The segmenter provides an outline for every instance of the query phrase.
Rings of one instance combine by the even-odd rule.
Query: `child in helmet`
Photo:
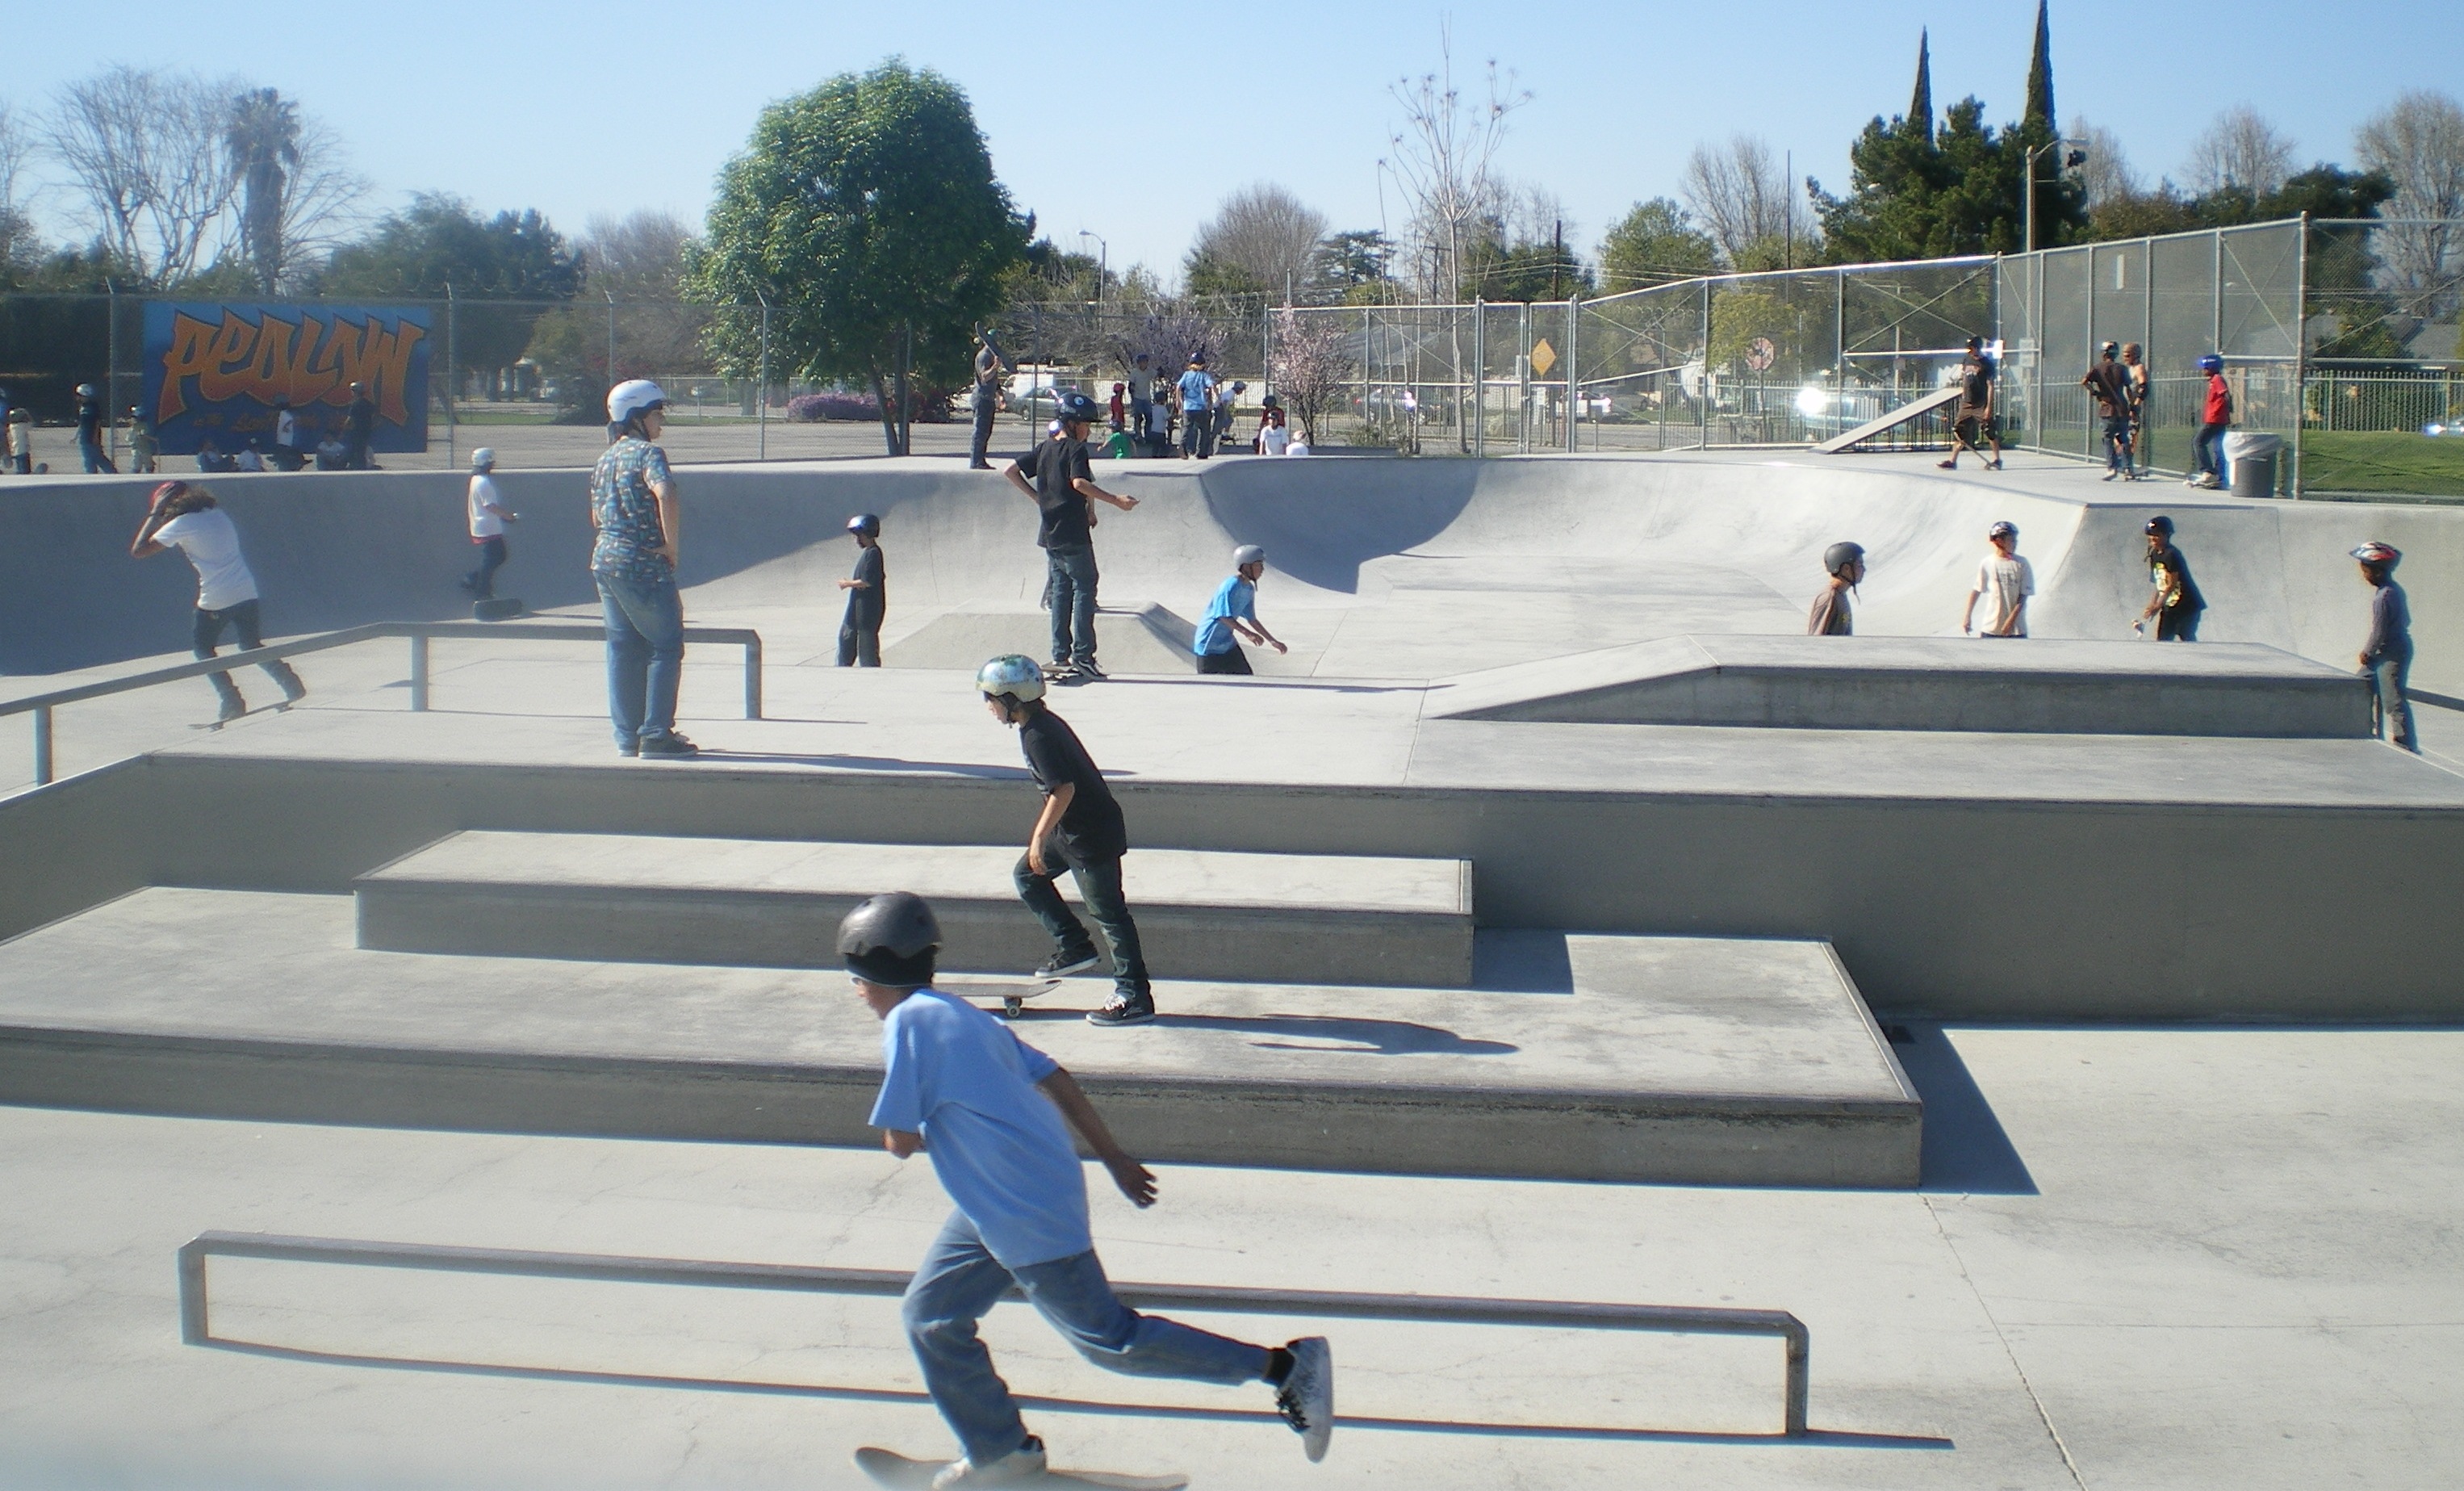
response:
[[[2169,516],[2156,515],[2145,523],[2153,593],[2132,629],[2143,634],[2147,621],[2155,620],[2158,640],[2195,641],[2205,604],[2183,555],[2173,542],[2175,526]]]
[[[1137,499],[1107,492],[1092,480],[1087,439],[1102,410],[1089,395],[1070,389],[1058,395],[1055,433],[1007,467],[1003,474],[1014,487],[1036,502],[1041,513],[1037,544],[1046,551],[1052,665],[1089,679],[1105,677],[1097,665],[1094,622],[1098,578],[1091,539],[1091,502],[1098,500],[1127,512],[1136,506]]]
[[[2407,692],[2412,650],[2408,601],[2403,590],[2392,579],[2392,571],[2402,556],[2393,546],[2374,540],[2350,550],[2365,581],[2373,587],[2371,628],[2358,659],[2372,684],[2374,734],[2387,735],[2402,749],[2419,751],[2413,714]]]
[[[1816,596],[1811,610],[1807,631],[1810,636],[1845,636],[1853,634],[1853,619],[1849,593],[1861,580],[1865,572],[1864,549],[1855,542],[1844,541],[1831,545],[1824,554],[1824,564],[1831,580]]]
[[[976,680],[994,717],[1018,730],[1023,757],[1045,798],[1013,878],[1018,894],[1054,940],[1056,951],[1034,974],[1055,979],[1094,968],[1099,960],[1091,937],[1052,886],[1065,870],[1072,875],[1085,906],[1103,933],[1115,969],[1115,997],[1087,1016],[1090,1024],[1111,1027],[1151,1022],[1156,1013],[1139,937],[1122,890],[1121,861],[1129,846],[1120,807],[1075,732],[1045,704],[1045,679],[1032,659],[1012,654],[987,661]]]
[[[859,548],[851,577],[838,583],[848,598],[839,635],[838,666],[880,667],[880,632],[886,612],[886,567],[878,540],[882,522],[876,514],[865,513],[851,518],[846,526]]]
[[[2100,359],[2080,380],[2096,401],[2107,463],[2104,480],[2137,479],[2131,453],[2133,392],[2128,369],[2118,361],[2120,345],[2108,340],[2101,345]]]
[[[467,489],[468,527],[472,543],[480,548],[479,565],[459,581],[460,588],[480,601],[494,598],[494,575],[507,562],[506,523],[518,522],[518,515],[504,504],[493,478],[496,454],[491,448],[481,447],[472,452],[472,473]]]
[[[2023,638],[2027,635],[2026,606],[2035,590],[2032,566],[2015,552],[2018,531],[2014,523],[1999,520],[1988,531],[1992,551],[1982,562],[1963,612],[1962,631],[1989,637]],[[1981,632],[1976,628],[1974,614],[1979,597],[1990,597],[1990,614]]]
[[[2222,453],[2222,441],[2233,421],[2233,394],[2223,372],[2223,358],[2211,353],[2198,359],[2198,367],[2209,376],[2202,411],[2202,421],[2193,441],[2193,471],[2186,484],[2206,489],[2219,489],[2228,479]]]
[[[1256,618],[1255,588],[1266,566],[1264,548],[1254,545],[1242,545],[1234,552],[1235,573],[1224,581],[1210,602],[1194,632],[1193,646],[1199,674],[1246,676],[1254,673],[1238,641],[1243,637],[1273,648],[1281,656],[1288,649]]]

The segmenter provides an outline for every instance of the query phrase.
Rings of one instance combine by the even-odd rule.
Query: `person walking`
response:
[[[868,512],[849,519],[847,527],[858,547],[851,577],[837,583],[847,598],[838,641],[838,666],[880,667],[880,633],[886,613],[886,566],[880,544],[881,519]]]
[[[355,382],[349,385],[351,399],[345,413],[345,470],[366,470],[374,468],[371,454],[376,407],[363,384]]]
[[[140,406],[131,406],[128,411],[129,439],[132,472],[140,474],[157,474],[159,466],[159,441],[151,426],[144,418]]]
[[[192,653],[199,660],[216,656],[223,631],[231,629],[244,652],[263,647],[258,586],[243,555],[236,528],[207,489],[173,479],[160,484],[153,490],[148,513],[131,544],[130,556],[141,560],[177,548],[197,572],[199,587],[192,621]],[[226,672],[208,675],[221,701],[217,723],[226,723],[249,713],[244,697]],[[259,665],[284,693],[283,708],[306,696],[307,688],[288,661],[274,658]]]
[[[2158,641],[2195,641],[2206,602],[2190,575],[2189,565],[2174,542],[2175,524],[2168,516],[2153,516],[2144,524],[2153,593],[2133,625],[2133,632],[2144,634],[2147,621],[2156,621]]]
[[[2107,340],[2101,348],[2101,358],[2079,381],[2095,401],[2100,419],[2107,470],[2102,480],[2136,479],[2131,455],[2132,424],[2130,375],[2118,360],[2119,344]]]
[[[461,588],[479,601],[494,598],[493,578],[508,558],[504,524],[519,520],[519,515],[504,505],[493,478],[496,457],[492,448],[482,447],[473,451],[467,493],[468,530],[473,544],[480,548],[480,565],[458,582]]]
[[[666,456],[656,442],[664,426],[667,401],[657,383],[637,379],[621,383],[607,395],[611,443],[596,463],[591,481],[591,522],[597,535],[591,560],[593,580],[602,601],[605,632],[609,712],[620,755],[680,759],[697,754],[697,746],[673,729],[684,649],[682,610],[675,573],[679,560],[680,497]]]
[[[1215,409],[1215,424],[1208,440],[1208,452],[1230,445],[1239,397],[1247,388],[1245,381],[1235,380],[1220,396]]]
[[[102,401],[92,384],[81,384],[77,387],[76,431],[84,474],[117,473],[117,468],[104,447],[107,421]]]
[[[1071,874],[1087,911],[1100,928],[1114,967],[1114,998],[1086,1016],[1090,1024],[1109,1027],[1149,1023],[1156,1014],[1138,931],[1125,900],[1121,864],[1129,846],[1121,808],[1074,730],[1045,703],[1046,683],[1041,669],[1024,656],[1009,655],[990,659],[979,672],[977,684],[994,717],[1018,730],[1023,758],[1044,799],[1012,879],[1019,896],[1052,939],[1055,950],[1032,976],[1056,979],[1095,968],[1099,960],[1092,938],[1053,887],[1063,872]]]
[[[1207,361],[1203,353],[1192,355],[1177,385],[1182,424],[1181,450],[1183,458],[1206,459],[1211,456],[1213,424],[1211,415],[1217,384],[1213,376],[1206,370]]]
[[[2359,656],[2360,668],[2370,679],[2373,701],[2373,733],[2409,751],[2419,751],[2413,713],[2409,698],[2409,670],[2413,654],[2407,596],[2391,575],[2402,556],[2394,546],[2372,540],[2349,551],[2359,565],[2362,578],[2373,588],[2370,631]]]
[[[308,453],[300,447],[297,414],[288,396],[281,396],[276,398],[274,416],[274,448],[272,456],[277,466],[285,472],[297,472],[307,463]]]
[[[2032,566],[2016,553],[2018,531],[2013,523],[1996,521],[1988,531],[1991,551],[1982,562],[1963,613],[1962,633],[1990,637],[2023,638],[2027,635],[2026,606],[2035,590]],[[1975,606],[1981,596],[1991,597],[1987,621],[1981,632],[1974,624]]]
[[[2149,426],[2153,411],[2152,378],[2141,344],[2134,342],[2122,346],[2121,358],[2128,382],[2133,479],[2145,479],[2150,474],[2151,447]]]
[[[2233,404],[2232,389],[2223,373],[2224,362],[2220,355],[2212,353],[2202,356],[2196,365],[2207,376],[2208,382],[2202,404],[2201,423],[2193,440],[2193,469],[2186,484],[2209,490],[2221,489],[2228,481],[2222,443],[2233,423]]]
[[[1089,395],[1071,389],[1059,395],[1056,433],[1004,469],[1004,475],[1015,488],[1037,502],[1040,516],[1037,545],[1046,550],[1052,667],[1090,680],[1105,678],[1097,663],[1095,625],[1098,575],[1092,545],[1092,501],[1101,501],[1126,512],[1136,507],[1138,499],[1107,492],[1093,481],[1086,439],[1101,411]]]
[[[974,362],[974,380],[971,398],[974,424],[971,444],[970,469],[990,470],[988,452],[995,419],[1004,403],[1002,387],[1005,366],[992,330],[979,326],[976,336],[978,349]]]
[[[1194,631],[1193,647],[1199,675],[1250,676],[1254,671],[1239,644],[1242,639],[1272,647],[1280,656],[1289,650],[1258,620],[1255,609],[1256,587],[1265,568],[1265,550],[1255,545],[1242,545],[1233,551],[1234,573],[1220,586]]]
[[[1045,1445],[1028,1432],[978,1331],[980,1318],[1014,1288],[1087,1360],[1114,1372],[1237,1386],[1264,1381],[1310,1461],[1322,1460],[1331,1441],[1333,1403],[1331,1351],[1325,1337],[1298,1338],[1278,1348],[1245,1344],[1128,1308],[1113,1294],[1091,1240],[1084,1167],[1069,1135],[1073,1128],[1128,1200],[1143,1211],[1158,1199],[1156,1178],[1119,1144],[1068,1071],[995,1017],[932,987],[942,934],[928,902],[907,892],[869,897],[842,921],[837,946],[859,997],[883,1025],[884,1076],[869,1123],[883,1131],[886,1151],[902,1161],[923,1151],[955,1208],[912,1278],[902,1302],[902,1322],[930,1394],[964,1455],[930,1482],[938,1491],[1034,1483],[1047,1470]]]
[[[1807,630],[1809,636],[1847,636],[1854,634],[1850,593],[1861,581],[1866,569],[1862,545],[1844,540],[1827,547],[1823,562],[1830,580],[1812,604]]]

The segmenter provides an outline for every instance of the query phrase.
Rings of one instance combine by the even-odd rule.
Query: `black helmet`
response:
[[[1093,423],[1104,417],[1104,411],[1089,395],[1074,390],[1067,390],[1058,394],[1056,400],[1056,418],[1066,422]]]
[[[1865,552],[1861,545],[1849,540],[1832,544],[1826,550],[1823,559],[1826,573],[1836,576],[1839,575],[1848,565],[1863,560]]]
[[[915,988],[931,982],[935,968],[935,952],[941,941],[940,929],[929,903],[911,892],[894,892],[871,896],[849,912],[841,924],[837,946],[850,974],[890,987]]]
[[[876,514],[861,513],[849,519],[846,526],[847,531],[876,538],[881,530],[881,520]]]
[[[2149,518],[2144,527],[2144,532],[2150,536],[2160,535],[2168,539],[2175,534],[2175,524],[2168,516],[2158,515]]]

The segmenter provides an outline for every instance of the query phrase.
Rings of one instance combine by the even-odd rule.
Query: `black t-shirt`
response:
[[[1059,824],[1058,835],[1066,855],[1078,861],[1119,857],[1129,847],[1121,810],[1090,757],[1067,723],[1047,709],[1035,709],[1019,727],[1021,746],[1028,767],[1039,787],[1048,793],[1066,783],[1075,787],[1074,794]]]
[[[878,623],[886,613],[886,567],[882,550],[878,545],[860,548],[850,579],[865,583],[865,588],[848,590],[846,615],[848,622]]]
[[[1963,379],[1962,406],[1964,410],[1983,412],[1990,407],[1992,382],[1991,368],[1971,362]]]
[[[2165,612],[2177,612],[2204,611],[2204,599],[2192,579],[2186,560],[2177,547],[2167,545],[2150,553],[2149,561],[2153,584],[2166,587],[2170,592]],[[2167,584],[2167,573],[2171,578],[2171,585]]]
[[[1062,436],[1045,439],[1017,463],[1035,484],[1041,516],[1037,545],[1045,548],[1092,545],[1088,500],[1071,485],[1075,479],[1092,479],[1088,443]]]
[[[2109,362],[2100,362],[2093,367],[2083,381],[2098,400],[2101,413],[2112,417],[2126,412],[2129,407],[2130,396],[2128,373],[2122,364]]]

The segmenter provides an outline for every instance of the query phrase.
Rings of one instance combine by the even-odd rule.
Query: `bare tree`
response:
[[[1429,294],[1449,302],[1460,301],[1465,253],[1473,246],[1485,219],[1493,217],[1496,205],[1491,162],[1506,134],[1510,113],[1531,100],[1529,91],[1515,92],[1511,74],[1502,75],[1493,59],[1485,67],[1485,101],[1467,104],[1452,78],[1450,27],[1441,28],[1441,67],[1437,72],[1398,81],[1390,90],[1405,111],[1405,125],[1391,137],[1390,155],[1379,164],[1401,186],[1410,207],[1414,254],[1406,266]]]
[[[710,313],[701,307],[676,303],[688,257],[696,245],[690,226],[669,211],[644,209],[620,219],[592,217],[577,248],[583,269],[583,299],[616,302],[616,377],[686,373],[706,364],[702,349]]]
[[[65,87],[48,119],[44,144],[70,174],[98,239],[136,274],[160,283],[176,282],[202,268],[222,229],[238,184],[226,146],[226,122],[240,86],[120,65]]]
[[[1767,142],[1740,134],[1723,145],[1698,145],[1687,161],[1680,186],[1688,205],[1732,264],[1766,241],[1801,236],[1795,212],[1793,189]]]
[[[2278,190],[2295,167],[2295,144],[2250,106],[2240,105],[2222,112],[2194,144],[2188,172],[2192,189],[2204,193],[2233,186],[2261,197]]]
[[[2067,134],[2079,144],[2087,160],[2070,172],[2084,191],[2085,205],[2092,211],[2109,202],[2138,196],[2144,189],[2141,180],[2129,164],[2120,137],[2113,130],[2076,116]]]
[[[1269,295],[1288,298],[1308,278],[1312,254],[1329,230],[1328,219],[1280,186],[1262,182],[1239,190],[1224,198],[1213,219],[1200,228],[1188,256],[1193,269],[1207,262],[1233,270]]]
[[[1287,307],[1277,315],[1268,371],[1279,399],[1301,424],[1303,436],[1312,447],[1318,443],[1317,421],[1344,395],[1355,371],[1354,337],[1334,314],[1302,315]]]
[[[27,269],[43,250],[21,192],[21,181],[33,146],[11,109],[0,102],[0,273]]]
[[[2355,135],[2356,163],[2387,178],[2396,192],[2381,211],[2384,216],[2401,220],[2375,232],[2376,250],[2396,288],[2407,297],[2409,312],[2430,319],[2453,313],[2464,269],[2459,262],[2464,214],[2464,110],[2452,97],[2426,89],[2404,92],[2385,110],[2364,122]]]

